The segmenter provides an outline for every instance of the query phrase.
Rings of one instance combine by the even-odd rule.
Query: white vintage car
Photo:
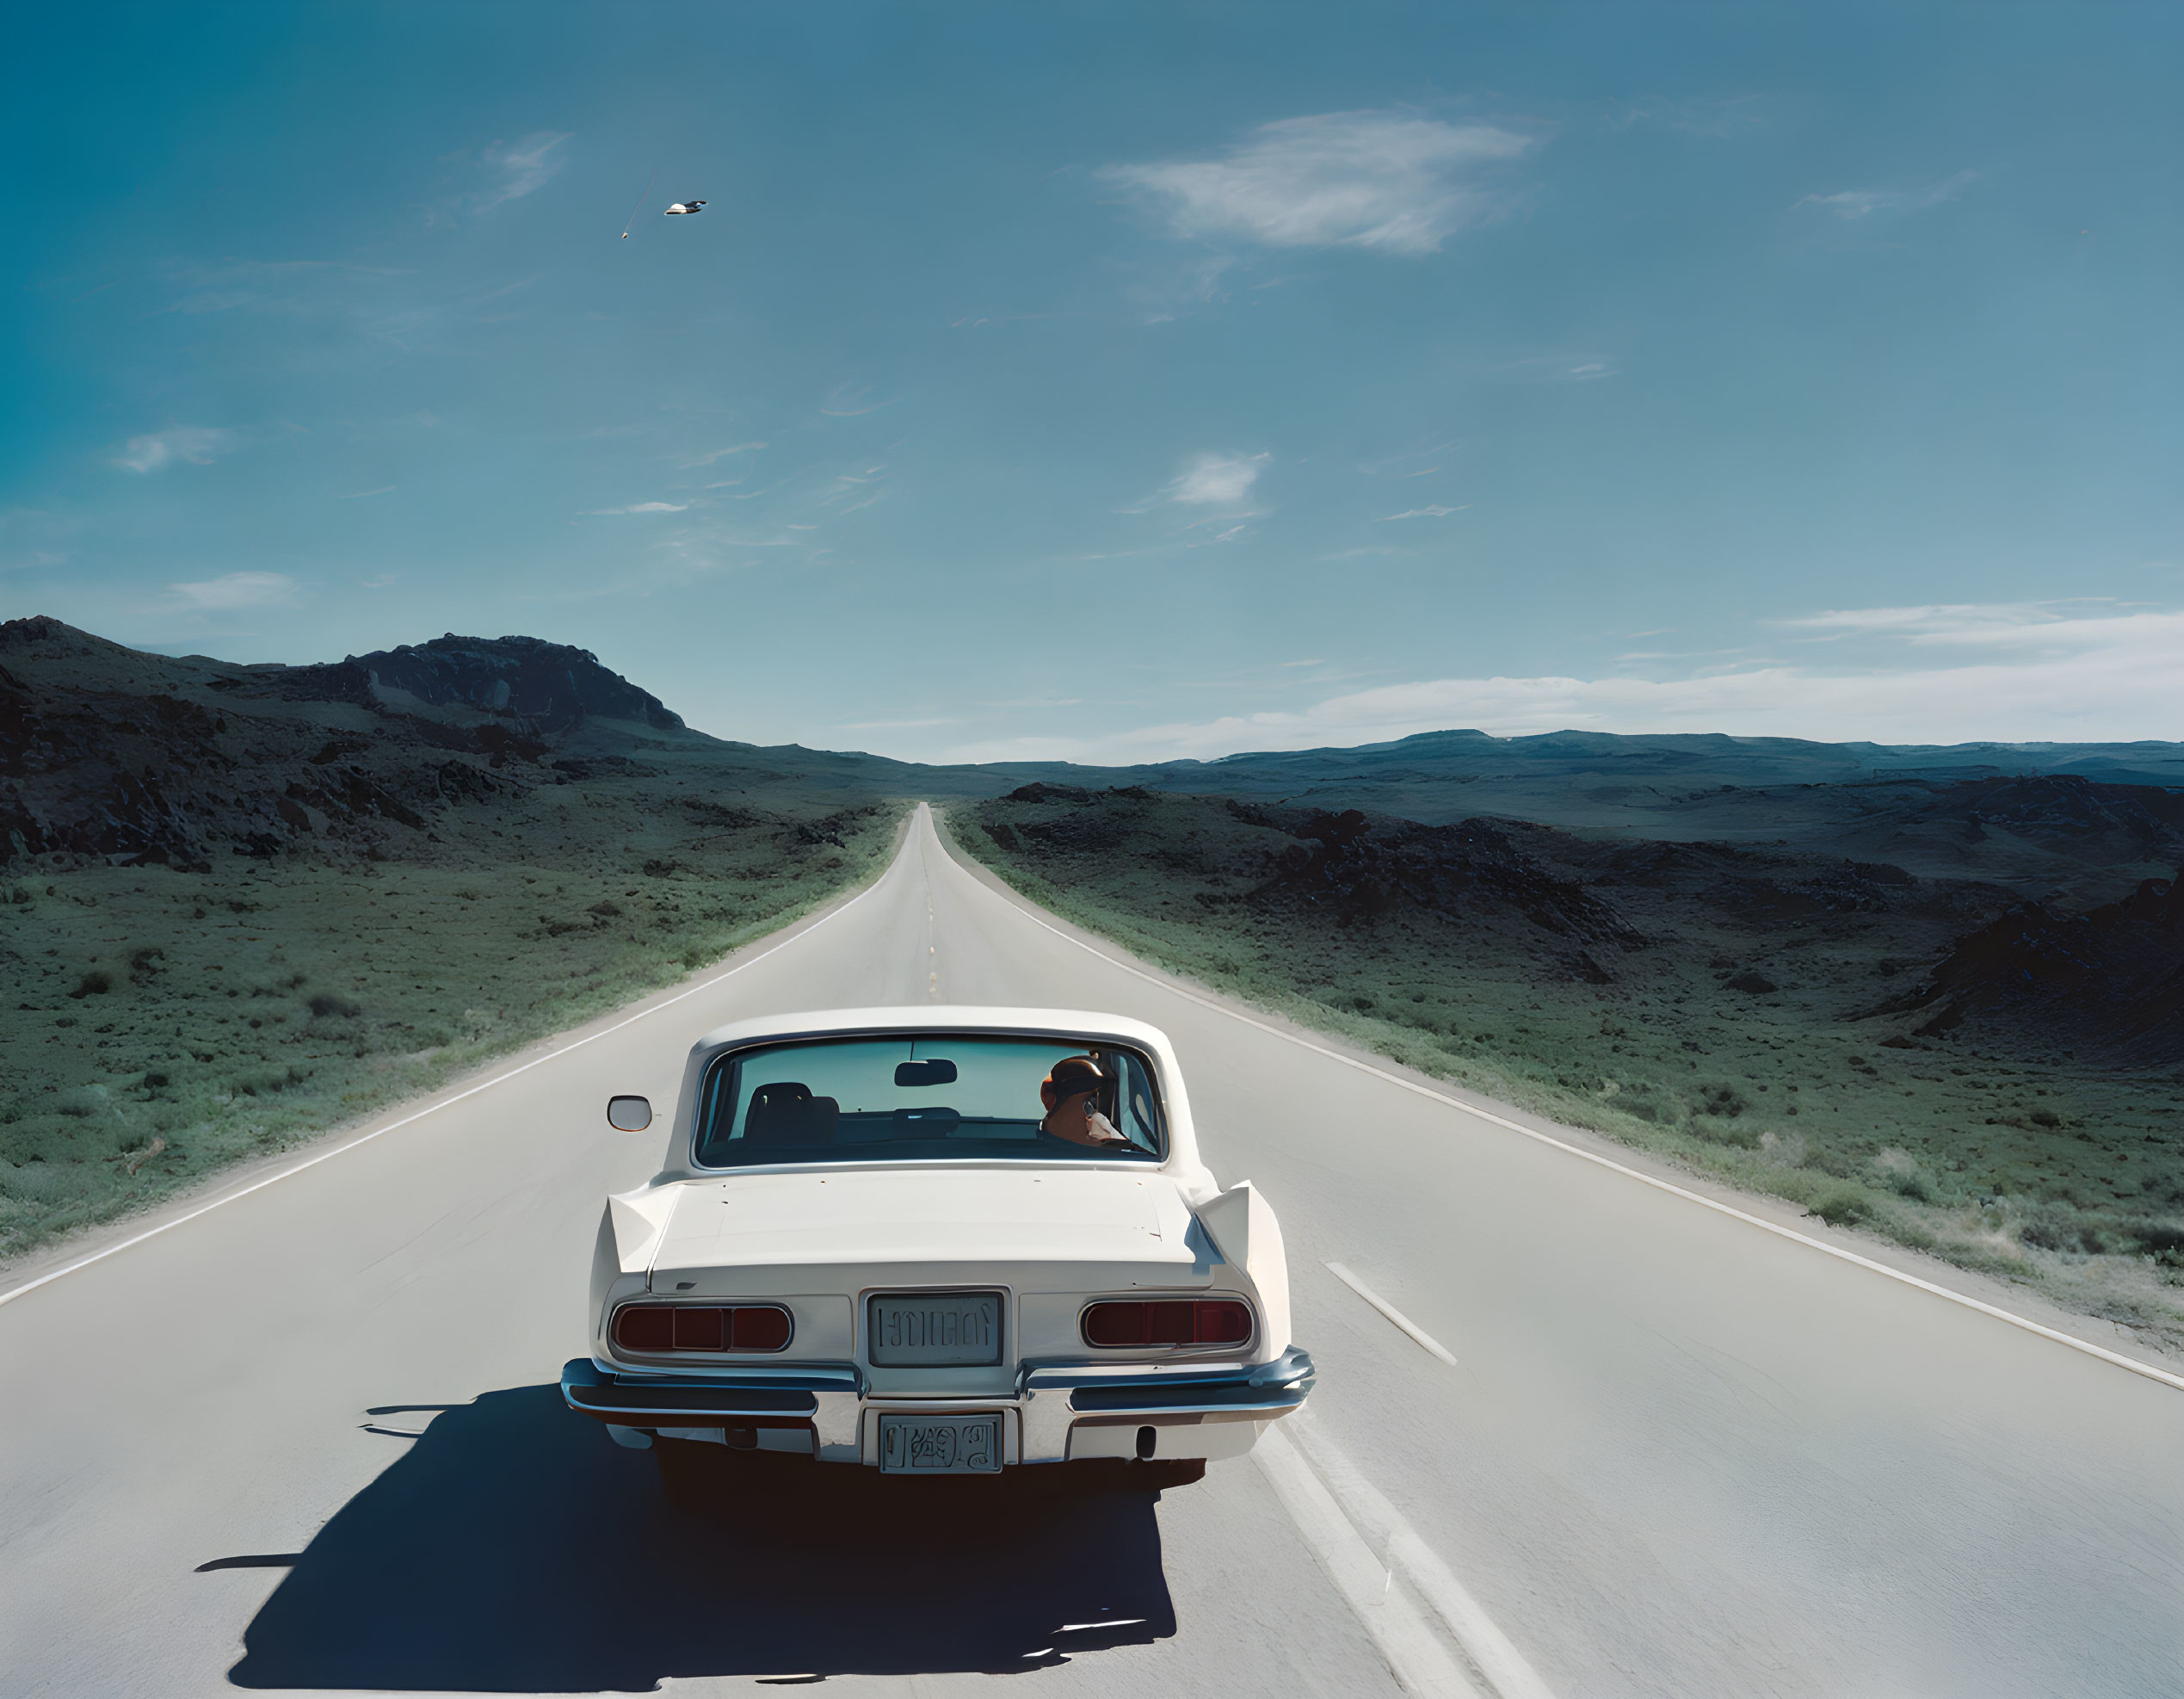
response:
[[[1266,1424],[1301,1407],[1314,1381],[1310,1357],[1292,1342],[1286,1262],[1274,1214],[1248,1182],[1222,1190],[1199,1158],[1187,1095],[1169,1041],[1155,1028],[1119,1016],[1063,1010],[929,1007],[831,1011],[739,1022],[707,1035],[690,1053],[663,1171],[641,1189],[610,1198],[597,1242],[590,1300],[591,1356],[565,1366],[564,1397],[624,1446],[658,1446],[671,1483],[705,1444],[918,1474],[997,1473],[1004,1466],[1098,1460],[1144,1461],[1148,1481],[1196,1479],[1207,1461],[1247,1453]],[[609,1123],[634,1132],[651,1120],[641,1097],[611,1103]]]

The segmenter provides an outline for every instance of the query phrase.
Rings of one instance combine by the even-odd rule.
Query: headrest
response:
[[[759,1086],[754,1090],[745,1124],[745,1136],[755,1143],[781,1145],[823,1145],[833,1142],[839,1115],[838,1101],[832,1097],[815,1097],[803,1083],[784,1082]]]

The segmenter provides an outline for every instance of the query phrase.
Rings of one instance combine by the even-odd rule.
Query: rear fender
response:
[[[590,1285],[591,1313],[595,1328],[603,1325],[603,1310],[611,1290],[626,1277],[633,1276],[641,1290],[678,1198],[676,1189],[646,1189],[625,1196],[610,1196],[597,1233]]]
[[[1243,1271],[1257,1294],[1263,1336],[1256,1356],[1262,1359],[1276,1356],[1293,1344],[1290,1297],[1286,1252],[1280,1229],[1273,1210],[1249,1181],[1243,1181],[1196,1209],[1197,1217],[1228,1262]]]

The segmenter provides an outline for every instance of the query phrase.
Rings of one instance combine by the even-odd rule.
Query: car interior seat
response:
[[[746,1121],[745,1136],[755,1143],[774,1145],[823,1145],[833,1142],[839,1115],[838,1100],[830,1097],[814,1097],[806,1084],[795,1082],[781,1082],[755,1087]]]

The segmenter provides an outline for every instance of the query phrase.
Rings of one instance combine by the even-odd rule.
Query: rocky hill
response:
[[[478,805],[536,789],[609,777],[681,776],[712,790],[793,785],[814,796],[871,797],[894,764],[728,744],[690,732],[659,700],[601,664],[590,652],[527,637],[445,638],[318,665],[237,665],[197,657],[170,658],[128,649],[47,618],[0,624],[0,865],[163,864],[202,872],[221,857],[296,855],[430,859],[443,831]]]

